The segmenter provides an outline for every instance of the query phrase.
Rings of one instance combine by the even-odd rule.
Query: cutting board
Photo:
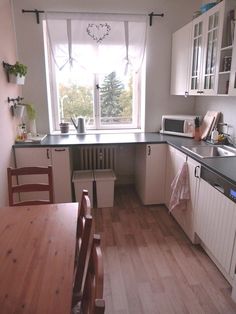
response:
[[[201,130],[202,132],[201,139],[205,140],[211,133],[214,128],[217,124],[219,119],[220,112],[210,111],[208,111],[204,117],[201,126]]]
[[[220,112],[213,112],[212,110],[213,117],[214,115],[214,120],[212,126],[209,131],[209,134],[210,136],[215,127],[217,127],[217,125],[219,121],[220,116]]]

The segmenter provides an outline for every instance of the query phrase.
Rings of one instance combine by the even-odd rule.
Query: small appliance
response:
[[[199,116],[193,115],[163,115],[162,117],[161,128],[160,133],[174,135],[193,138],[195,133],[195,119]]]

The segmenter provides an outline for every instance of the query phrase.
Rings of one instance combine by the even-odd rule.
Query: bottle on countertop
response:
[[[198,141],[202,140],[201,139],[201,135],[200,124],[200,119],[201,118],[197,117],[195,119],[195,134],[194,139]]]
[[[22,134],[23,140],[26,140],[27,138],[27,132],[25,123],[23,123],[21,127],[22,129]]]
[[[215,127],[211,134],[211,140],[213,143],[217,143],[218,141],[219,132],[218,132],[216,128]]]

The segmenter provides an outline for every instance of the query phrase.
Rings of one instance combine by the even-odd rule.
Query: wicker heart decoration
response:
[[[111,26],[106,23],[104,24],[88,24],[87,31],[88,35],[94,39],[97,43],[101,43],[104,38],[108,35],[111,29]]]

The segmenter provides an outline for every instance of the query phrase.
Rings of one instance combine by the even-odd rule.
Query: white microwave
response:
[[[192,115],[166,115],[162,116],[161,128],[160,133],[174,135],[180,136],[189,137],[193,138],[195,133],[195,118],[198,116]]]

